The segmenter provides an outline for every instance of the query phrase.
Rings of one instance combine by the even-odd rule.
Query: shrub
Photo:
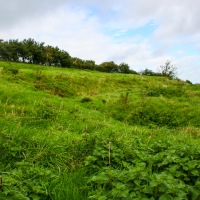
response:
[[[192,82],[188,80],[184,81],[189,84],[192,84]]]
[[[155,87],[157,88],[153,88],[146,91],[146,95],[152,97],[158,97],[162,95],[162,96],[169,97],[179,97],[183,95],[184,93],[184,91],[180,88],[174,88],[170,87],[166,88],[162,87]]]
[[[88,97],[84,97],[83,99],[82,97],[81,103],[83,103],[92,101],[92,99]]]

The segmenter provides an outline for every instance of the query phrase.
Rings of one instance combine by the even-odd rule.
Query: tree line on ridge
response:
[[[152,70],[146,69],[140,72],[137,72],[131,69],[127,63],[122,63],[118,65],[112,61],[108,62],[104,62],[98,65],[92,60],[85,60],[75,57],[71,57],[67,51],[61,50],[57,47],[52,47],[54,46],[47,45],[43,42],[40,43],[35,41],[36,40],[30,38],[28,39],[24,39],[23,41],[15,40],[4,41],[0,38],[0,60],[6,61],[19,62],[33,64],[37,64],[46,66],[50,66],[68,68],[87,69],[91,70],[95,70],[103,72],[114,73],[139,74],[153,76],[167,76],[171,78],[175,78],[175,74],[176,68],[172,65],[171,65],[170,61],[167,61],[164,66],[161,66],[161,72],[153,72]]]

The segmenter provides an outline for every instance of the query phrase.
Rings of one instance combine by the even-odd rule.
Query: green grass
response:
[[[25,64],[0,62],[0,174],[4,184],[0,187],[0,199],[7,199],[96,199],[200,199],[200,162],[200,85],[192,85],[180,80],[172,80],[162,77],[154,77],[135,75],[101,73],[96,71],[56,68]]]

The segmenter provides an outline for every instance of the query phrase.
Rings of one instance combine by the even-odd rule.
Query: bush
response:
[[[167,87],[168,88],[161,87],[158,87],[154,88],[147,90],[145,94],[148,96],[154,97],[158,97],[162,95],[162,96],[169,97],[181,97],[184,93],[184,92],[181,88],[177,88]]]
[[[84,97],[81,101],[81,103],[89,102],[93,100],[92,99],[88,97]]]
[[[188,80],[184,81],[189,84],[192,84],[192,82]]]

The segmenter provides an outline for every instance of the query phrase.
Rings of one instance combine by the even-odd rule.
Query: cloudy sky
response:
[[[200,14],[199,10],[200,4],[200,0],[172,0],[168,1],[164,0],[0,0],[0,38],[5,40],[14,39],[24,40],[22,39],[32,38],[39,42],[43,42],[60,48],[67,51],[71,56],[95,60],[98,64],[105,61],[112,61],[118,63],[127,62],[131,68],[137,71],[147,68],[155,71],[159,71],[159,66],[164,64],[168,59],[178,68],[178,77],[184,80],[189,80],[195,83],[200,83]]]

